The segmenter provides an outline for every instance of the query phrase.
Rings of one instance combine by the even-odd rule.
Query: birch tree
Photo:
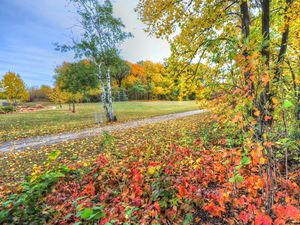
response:
[[[101,87],[102,101],[106,116],[108,121],[115,121],[116,117],[113,110],[111,88],[111,76],[110,69],[118,57],[119,53],[119,45],[127,38],[132,36],[130,33],[123,31],[124,27],[125,27],[120,18],[114,17],[112,3],[108,0],[70,0],[74,5],[79,16],[79,22],[81,34],[79,40],[72,39],[72,45],[57,45],[57,50],[66,51],[72,50],[75,52],[75,56],[80,58],[85,57],[91,59],[97,68],[97,75]]]

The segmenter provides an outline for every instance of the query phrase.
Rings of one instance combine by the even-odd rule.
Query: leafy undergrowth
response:
[[[283,178],[279,177],[273,207],[269,212],[265,210],[265,194],[263,190],[266,180],[261,168],[267,163],[260,150],[254,143],[248,152],[243,150],[238,146],[233,147],[229,140],[222,136],[222,130],[211,121],[209,123],[210,131],[206,130],[202,120],[202,132],[197,131],[197,123],[184,135],[176,131],[168,122],[161,126],[169,126],[163,134],[148,138],[146,129],[144,134],[137,133],[129,134],[123,139],[125,148],[116,139],[106,133],[102,143],[106,150],[102,152],[90,166],[63,161],[65,164],[57,164],[55,160],[60,158],[61,151],[55,151],[49,154],[47,162],[43,168],[35,166],[31,174],[15,193],[8,195],[2,196],[2,209],[0,215],[0,222],[11,224],[28,224],[33,221],[37,223],[64,224],[201,224],[255,224],[260,225],[279,224],[294,224],[300,221],[299,202],[299,171],[290,172],[288,182]],[[144,140],[139,145],[135,142],[139,140]],[[172,134],[167,136],[167,129]]]
[[[147,146],[147,148],[153,148],[157,145],[165,145],[171,143],[177,143],[181,145],[188,145],[191,137],[201,136],[200,131],[206,131],[208,124],[203,122],[208,118],[203,114],[202,114],[156,124],[149,125],[142,127],[110,133],[113,137],[113,145],[109,149],[107,146],[108,139],[103,136],[99,136],[78,140],[69,141],[62,143],[43,147],[34,150],[28,149],[25,151],[0,153],[0,190],[2,185],[11,189],[18,183],[24,180],[22,175],[29,175],[35,165],[43,167],[44,163],[47,159],[47,155],[53,151],[58,149],[62,152],[58,159],[60,163],[71,164],[76,164],[88,166],[95,161],[97,155],[104,152],[118,158],[118,154],[125,152],[133,148],[139,148],[143,146]],[[214,132],[211,129],[211,134]]]

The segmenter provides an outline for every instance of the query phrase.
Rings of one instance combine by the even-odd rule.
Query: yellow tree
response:
[[[154,63],[150,61],[143,61],[141,63],[144,68],[145,74],[145,80],[147,88],[147,96],[148,100],[152,99],[153,96],[151,96],[156,94],[161,95],[162,88],[156,88],[162,83],[163,79],[163,65],[159,63]],[[155,94],[155,90],[159,92]]]
[[[2,81],[3,87],[3,94],[7,100],[15,103],[18,101],[25,101],[29,100],[29,93],[27,90],[23,81],[19,75],[13,72],[7,72],[4,76]]]
[[[299,19],[300,7],[299,0],[287,0],[277,1],[263,0],[259,1],[251,0],[170,0],[163,1],[159,0],[140,0],[137,9],[141,19],[148,27],[148,31],[156,36],[167,39],[171,45],[172,55],[169,60],[169,64],[179,73],[194,63],[206,63],[214,72],[206,80],[206,87],[218,86],[220,88],[225,89],[227,94],[224,98],[226,105],[223,109],[227,112],[219,115],[224,118],[230,113],[228,106],[232,107],[234,113],[238,111],[243,125],[243,131],[254,140],[262,144],[265,148],[269,162],[266,172],[270,180],[266,185],[267,209],[271,208],[274,198],[274,181],[276,172],[274,162],[274,149],[265,143],[277,143],[279,135],[274,127],[284,123],[285,135],[289,138],[288,126],[286,114],[290,114],[294,102],[299,106],[298,84],[295,69],[299,67],[298,59],[291,59],[289,75],[286,75],[287,67],[286,61],[290,55],[291,50],[297,55],[299,51]],[[293,116],[291,125],[299,123]],[[288,82],[288,76],[292,76],[293,82]],[[296,94],[291,95],[292,84]]]
[[[48,97],[50,101],[60,105],[60,108],[62,108],[62,104],[67,103],[70,97],[69,98],[70,94],[69,93],[59,90],[61,89],[57,86],[53,88],[50,92],[49,94],[48,92]]]

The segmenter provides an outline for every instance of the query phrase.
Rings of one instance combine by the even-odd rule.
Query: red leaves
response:
[[[188,191],[186,189],[183,185],[179,185],[178,188],[180,198],[181,197],[185,197],[187,195]]]
[[[216,205],[212,202],[208,203],[210,204],[204,205],[202,209],[210,213],[212,215],[210,216],[216,217],[222,218],[220,217],[222,217],[222,213],[227,211],[222,207]]]
[[[96,160],[96,164],[98,167],[99,168],[103,168],[108,162],[107,158],[103,155],[99,155]]]
[[[298,209],[293,206],[286,206],[285,212],[287,217],[294,220],[298,220],[299,219],[300,221],[300,213],[299,209]]]
[[[131,170],[132,176],[132,178],[133,182],[138,183],[142,183],[142,176],[139,170],[137,169],[133,169]]]
[[[251,214],[245,211],[243,211],[239,214],[241,215],[239,216],[242,221],[246,224],[247,223],[251,220]]]
[[[80,194],[90,196],[95,196],[96,192],[95,194],[95,188],[93,183],[91,181],[90,183],[86,185],[82,193]]]
[[[294,220],[300,220],[300,211],[296,207],[289,205],[285,207],[281,205],[277,204],[272,207],[273,211],[276,215],[278,219],[277,220],[276,222],[279,224],[283,223],[284,222],[289,219]]]
[[[272,225],[272,218],[271,220],[270,216],[260,213],[256,215],[255,220],[255,225]]]
[[[153,219],[162,224],[167,220],[175,224],[182,224],[187,213],[196,214],[200,207],[204,212],[205,218],[199,218],[199,224],[209,223],[214,224],[214,220],[230,224],[238,223],[257,225],[272,225],[272,218],[264,213],[264,197],[261,190],[264,186],[265,177],[261,177],[257,169],[257,165],[261,165],[260,159],[262,154],[260,149],[252,149],[251,156],[258,162],[249,164],[247,170],[240,169],[239,172],[244,179],[239,188],[235,189],[233,184],[229,182],[229,177],[242,158],[241,151],[234,149],[209,150],[198,145],[202,144],[198,142],[195,150],[173,145],[161,155],[155,150],[155,157],[148,159],[149,154],[138,150],[130,152],[132,157],[124,158],[111,166],[105,156],[101,155],[97,158],[96,166],[97,170],[102,169],[96,179],[93,170],[81,180],[80,187],[74,188],[66,184],[57,191],[63,198],[61,202],[65,201],[60,208],[67,208],[66,212],[77,213],[70,203],[80,196],[89,196],[81,201],[88,201],[89,207],[100,203],[105,209],[109,221],[114,220],[119,224],[132,223],[150,224]],[[292,220],[299,221],[299,210],[293,206],[297,204],[293,195],[299,189],[293,182],[289,182],[287,186],[288,194],[278,191],[275,195],[275,202],[283,202],[283,198],[288,206],[276,205],[272,208],[273,212],[275,225],[283,225]],[[72,200],[68,196],[74,196]]]

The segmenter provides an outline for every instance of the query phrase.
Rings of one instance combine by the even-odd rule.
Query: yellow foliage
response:
[[[15,73],[11,72],[9,72],[5,74],[2,81],[3,94],[5,98],[9,101],[13,101],[16,102],[17,100],[22,101],[28,101],[30,96],[29,97],[29,93],[26,88],[25,85],[20,76]]]

